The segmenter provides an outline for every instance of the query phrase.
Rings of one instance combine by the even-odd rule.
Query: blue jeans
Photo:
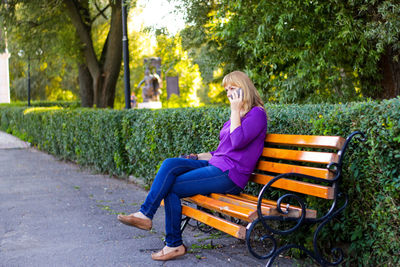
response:
[[[188,197],[198,194],[206,195],[212,193],[221,193],[238,194],[242,189],[231,180],[228,175],[228,171],[223,172],[218,168],[210,164],[204,160],[197,160],[178,158],[172,158],[164,160],[154,180],[148,195],[140,210],[143,214],[152,219],[157,210],[160,205],[162,199],[164,199],[165,207],[165,212],[166,242],[167,246],[174,247],[182,245],[182,238],[180,229],[181,223],[181,205],[180,198]]]

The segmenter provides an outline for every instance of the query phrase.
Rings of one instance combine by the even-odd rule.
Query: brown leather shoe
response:
[[[164,249],[161,250],[155,253],[151,253],[153,254],[151,256],[153,260],[162,261],[166,261],[171,260],[184,255],[185,253],[186,255],[186,247],[183,245],[176,247],[175,249],[168,253],[164,253]]]
[[[140,229],[147,230],[151,230],[152,226],[152,220],[148,219],[145,219],[134,216],[134,214],[129,214],[131,215],[118,215],[118,220],[124,224],[131,226],[136,227]]]

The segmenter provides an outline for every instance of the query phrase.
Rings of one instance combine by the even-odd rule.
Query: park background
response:
[[[400,61],[400,4],[396,1],[264,1],[186,0],[161,3],[157,1],[127,1],[128,11],[130,86],[141,102],[138,86],[144,75],[143,59],[156,56],[162,59],[161,78],[175,75],[179,77],[180,96],[174,95],[167,100],[165,89],[161,97],[163,110],[124,110],[124,94],[121,33],[121,1],[2,1],[0,13],[1,40],[7,39],[7,48],[10,54],[11,104],[0,106],[0,128],[30,142],[37,147],[67,160],[71,160],[111,175],[135,175],[149,184],[162,159],[183,153],[207,151],[215,148],[220,127],[229,117],[225,92],[221,85],[221,78],[232,70],[241,69],[251,77],[265,102],[269,118],[269,131],[280,133],[338,135],[347,136],[352,130],[360,130],[367,134],[367,142],[354,150],[349,158],[343,187],[347,188],[351,203],[345,213],[344,219],[335,221],[330,230],[324,233],[325,247],[339,242],[348,254],[345,265],[394,266],[400,264],[400,196]],[[162,26],[163,16],[156,12],[157,6],[166,9],[174,6],[176,22],[163,19],[177,28]],[[28,62],[30,66],[33,108],[26,108]],[[142,22],[142,13],[148,5],[152,6],[144,16],[160,23],[149,26]],[[7,49],[2,41],[0,51]],[[306,234],[298,239],[307,239]]]

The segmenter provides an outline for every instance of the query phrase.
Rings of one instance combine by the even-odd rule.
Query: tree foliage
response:
[[[245,70],[252,78],[266,100],[281,102],[318,102],[323,101],[334,102],[356,100],[362,97],[389,98],[400,94],[400,65],[399,61],[400,49],[400,3],[394,0],[382,1],[369,0],[335,1],[265,0],[256,1],[244,0],[229,1],[225,0],[183,0],[183,8],[187,13],[188,27],[181,32],[185,49],[191,49],[191,54],[199,65],[206,81],[220,78],[212,75],[216,69],[223,67],[223,74],[236,69]]]
[[[38,49],[55,58],[59,62],[63,62],[65,58],[73,60],[76,66],[75,70],[79,77],[80,94],[83,106],[112,107],[114,103],[115,89],[121,65],[122,51],[122,13],[120,0],[99,0],[95,1],[83,0],[66,1],[54,0],[41,1],[37,0],[28,1],[22,0],[10,0],[1,4],[0,11],[1,25],[6,27],[9,34],[9,43],[14,44],[17,48],[24,50],[28,61],[34,57]]]
[[[75,39],[73,26],[67,24],[63,25],[57,21],[67,19],[66,15],[60,10],[54,9],[54,6],[40,2],[32,1],[27,1],[18,5],[13,1],[7,1],[7,4],[0,5],[0,23],[4,33],[7,33],[8,49],[10,53],[11,98],[14,100],[27,100],[27,78],[28,64],[30,65],[31,85],[32,90],[31,95],[32,99],[66,100],[70,100],[75,98],[78,91],[78,85],[73,65],[76,60],[73,51],[78,47]],[[52,16],[47,15],[52,12]]]
[[[197,65],[193,64],[192,60],[188,57],[188,53],[182,49],[181,38],[178,33],[175,37],[170,37],[166,34],[159,31],[156,37],[157,41],[157,46],[154,54],[162,58],[162,73],[164,82],[163,85],[163,92],[161,95],[161,100],[163,103],[163,107],[173,108],[180,107],[195,107],[200,105],[200,100],[198,96],[202,88],[202,79]],[[179,96],[172,94],[168,99],[166,87],[167,87],[166,80],[166,76],[178,76],[179,86]]]
[[[108,44],[112,42],[109,38],[112,13],[110,5],[116,1],[62,1],[49,0],[44,2],[35,0],[31,1],[9,1],[8,6],[3,4],[1,12],[3,25],[7,25],[9,40],[9,48],[12,52],[11,62],[12,100],[25,100],[27,95],[26,85],[27,53],[35,55],[38,49],[42,52],[40,57],[31,58],[31,83],[33,99],[67,100],[72,95],[66,88],[70,89],[75,96],[80,95],[83,106],[90,106],[95,103],[97,107],[103,106],[94,99],[93,73],[89,72],[89,65],[99,66],[104,73],[111,73],[110,69],[106,68],[106,55],[111,51],[120,51],[120,47],[110,48]],[[199,100],[196,94],[202,87],[200,74],[197,66],[191,62],[186,52],[182,49],[180,36],[172,37],[163,30],[152,30],[147,29],[137,30],[129,29],[129,43],[131,79],[131,89],[141,101],[141,91],[137,86],[144,76],[144,59],[150,57],[162,57],[163,93],[161,97],[165,107],[174,107],[199,106]],[[114,87],[115,98],[113,103],[117,109],[124,107],[123,74],[122,69],[116,67],[113,69],[119,77]],[[178,75],[181,95],[167,99],[166,84],[165,79],[166,75]],[[139,10],[133,9],[136,1],[129,1],[131,12],[130,20],[134,20]],[[24,58],[16,56],[20,50],[26,51]],[[71,14],[73,8],[79,11],[80,16]],[[111,59],[118,65],[118,55]],[[106,106],[113,106],[108,101]],[[99,91],[98,96],[105,95]],[[7,9],[13,11],[6,14]],[[75,21],[81,19],[81,24]],[[80,93],[76,90],[80,87]]]

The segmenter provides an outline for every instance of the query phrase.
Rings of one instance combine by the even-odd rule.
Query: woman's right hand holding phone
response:
[[[236,112],[240,114],[243,104],[243,90],[240,88],[235,88],[231,90],[233,91],[228,98],[229,98],[231,108],[231,112]]]
[[[231,119],[230,132],[232,133],[235,129],[241,125],[241,120],[240,115],[243,105],[243,90],[240,88],[234,87],[233,86],[227,89],[228,97],[228,98],[230,102],[231,112]]]

